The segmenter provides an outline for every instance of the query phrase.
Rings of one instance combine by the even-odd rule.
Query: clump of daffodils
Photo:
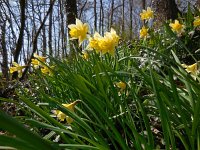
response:
[[[71,124],[73,121],[74,120],[70,117],[66,115],[66,114],[59,110],[53,110],[53,112],[60,121],[65,121],[66,120],[68,124]],[[81,101],[79,100],[77,100],[69,104],[62,104],[65,108],[72,112],[74,112],[75,106],[77,104]]]
[[[147,7],[147,10],[143,10],[142,13],[140,13],[141,20],[148,20],[152,18],[153,18],[153,12],[150,7]]]
[[[31,64],[32,64],[34,68],[40,67],[41,71],[43,74],[47,74],[51,76],[52,75],[53,75],[52,69],[56,68],[54,67],[56,66],[48,66],[46,62],[46,59],[47,57],[40,56],[35,53],[34,52],[34,57],[35,58],[31,59]]]
[[[10,68],[10,72],[11,74],[15,72],[16,72],[20,73],[18,75],[20,78],[22,75],[22,70],[27,66],[22,66],[15,62],[11,63],[14,65],[11,67]]]
[[[185,26],[182,24],[177,20],[175,20],[174,23],[170,23],[169,26],[171,27],[172,31],[178,33],[176,34],[180,34],[184,32]]]
[[[93,49],[98,53],[104,54],[108,53],[112,55],[113,57],[115,53],[115,47],[118,45],[119,41],[119,37],[116,32],[112,27],[110,32],[106,32],[104,36],[103,37],[97,32],[95,32],[94,36],[89,39],[89,44],[87,48],[93,50]]]
[[[87,38],[87,34],[89,30],[89,27],[87,23],[83,23],[78,19],[76,19],[76,24],[67,25],[69,26],[67,27],[71,30],[69,32],[71,39],[78,39],[79,45],[81,45],[83,41]]]
[[[118,44],[119,40],[119,37],[116,32],[112,27],[110,32],[106,32],[104,36],[102,36],[97,32],[94,33],[93,37],[90,37],[89,40],[89,44],[86,49],[91,50],[95,50],[98,54],[99,52],[102,54],[108,53],[114,56],[115,52],[115,48]],[[76,19],[76,24],[72,24],[68,26],[70,30],[69,32],[71,39],[78,39],[79,43],[79,46],[86,38],[87,40],[87,34],[89,29],[88,24],[84,23],[84,24],[78,19]]]

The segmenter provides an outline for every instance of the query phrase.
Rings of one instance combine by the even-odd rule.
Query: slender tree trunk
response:
[[[75,24],[75,22],[77,15],[77,4],[76,0],[66,0],[66,5],[67,21],[67,25],[74,24]],[[74,41],[70,41],[70,50],[69,55],[70,59],[74,58],[76,54],[76,53],[80,51],[80,49],[78,49],[78,41],[76,40],[72,40]],[[75,47],[76,49],[76,50],[74,49]]]
[[[124,13],[125,2],[126,1],[122,0],[122,28],[121,29],[123,38],[125,35],[125,25],[124,22],[125,24],[124,16],[125,18]]]
[[[96,0],[94,0],[94,31],[98,30],[97,29],[97,10],[96,6],[97,4]]]
[[[47,42],[46,37],[46,31],[45,27],[46,29],[45,25],[42,30],[43,32],[42,38],[43,40],[43,48],[42,46],[43,51],[41,52],[43,52],[43,56],[46,56],[46,49],[47,45],[46,40]]]
[[[146,9],[146,0],[142,0],[142,9]]]
[[[133,0],[129,0],[130,14],[130,37],[129,37],[131,41],[132,39],[133,32],[132,34],[133,30]]]
[[[111,27],[113,24],[113,19],[114,5],[114,0],[112,0],[111,4],[110,17],[110,23],[108,28],[112,28]]]
[[[49,51],[49,55],[52,56],[52,18],[53,10],[52,10],[49,15],[49,36],[48,43]],[[52,3],[52,0],[50,0],[50,3]]]
[[[62,54],[61,58],[65,58],[66,56],[66,51],[67,39],[66,32],[64,26],[65,28],[64,16],[63,10],[64,11],[63,7],[64,9],[63,5],[63,1],[60,1],[59,5],[60,4],[59,8],[60,6],[60,13],[61,21],[60,19],[61,28],[61,32],[62,46],[61,45],[62,49]]]
[[[103,36],[104,34],[104,13],[103,4],[102,0],[100,0],[100,7],[102,16],[101,17],[101,31],[103,32],[101,32]]]
[[[16,48],[14,55],[14,61],[18,63],[18,59],[23,45],[23,40],[24,34],[25,22],[26,18],[25,13],[26,4],[26,0],[20,0],[20,9],[21,11],[20,15],[21,19],[20,20],[21,24],[19,36],[17,43]],[[13,75],[13,78],[17,78],[18,73],[16,71]]]
[[[6,36],[6,22],[4,22],[1,27],[1,44],[2,54],[3,60],[1,66],[2,72],[2,76],[4,79],[5,77],[7,81],[8,79],[8,69],[9,71],[8,66],[8,58],[6,46],[6,38],[5,40]]]

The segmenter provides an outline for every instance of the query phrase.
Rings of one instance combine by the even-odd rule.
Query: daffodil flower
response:
[[[140,31],[140,38],[144,38],[147,37],[148,33],[148,27],[147,29],[144,25]]]
[[[180,34],[183,32],[184,32],[184,30],[185,26],[181,24],[179,24],[181,23],[177,20],[176,19],[174,23],[170,23],[169,26],[171,27],[172,31],[177,33]]]
[[[89,38],[89,44],[86,49],[90,50],[92,49],[93,51],[93,49],[98,53],[100,52],[102,54],[108,53],[112,55],[113,57],[115,53],[115,47],[118,45],[119,41],[119,37],[116,32],[112,27],[110,32],[106,32],[103,38],[98,32],[95,32],[93,37]]]
[[[21,66],[17,63],[15,62],[11,63],[13,64],[13,67],[10,67],[10,72],[11,74],[15,72],[18,72],[20,77],[22,74],[22,70],[27,66]]]
[[[143,10],[141,14],[140,12],[141,20],[148,20],[152,18],[153,18],[153,12],[150,7],[147,7],[147,10]]]
[[[99,41],[103,39],[103,37],[97,32],[95,32],[92,38],[91,36],[89,39],[89,43],[86,49],[91,50],[95,49],[96,52],[100,52]]]
[[[56,67],[54,66],[50,66],[50,68],[46,66],[44,66],[41,68],[41,72],[44,74],[47,74],[51,76],[53,75],[53,73],[51,69],[54,69]]]
[[[195,18],[195,19],[193,23],[193,24],[195,27],[200,26],[200,17],[198,16],[196,17]]]
[[[68,25],[69,30],[70,29],[69,33],[71,37],[71,39],[78,39],[79,43],[79,45],[81,45],[83,41],[87,38],[87,34],[89,30],[89,27],[87,23],[84,23],[84,24],[78,19],[76,19],[76,24],[74,24]]]
[[[67,123],[70,124],[73,122],[73,119],[65,114],[59,110],[54,110],[53,112],[57,117],[60,121],[64,121],[66,118]],[[75,106],[77,104],[81,101],[79,100],[77,100],[69,104],[62,104],[64,107],[72,112],[74,112]]]
[[[119,36],[117,35],[115,30],[111,28],[111,31],[110,32],[106,32],[104,37],[101,39],[100,39],[98,43],[99,45],[100,50],[102,54],[108,53],[112,55],[113,57],[115,53],[115,47],[118,45],[119,41]]]
[[[39,60],[44,63],[45,61],[46,63],[46,59],[47,57],[40,56],[35,53],[34,52],[34,57],[38,59]]]
[[[86,60],[90,59],[89,58],[89,55],[87,51],[83,51],[82,54],[83,54],[82,57]]]
[[[117,82],[116,85],[119,89],[120,87],[121,92],[122,91],[126,89],[126,83],[125,83],[121,81],[119,82]]]
[[[191,65],[182,64],[182,68],[183,66],[187,72],[192,74],[195,75],[196,75],[198,70],[197,63],[195,63]]]
[[[41,66],[44,64],[41,64],[47,62],[46,61],[46,59],[47,57],[40,56],[35,53],[34,54],[35,59],[31,59],[31,63],[34,67],[35,68],[41,65]],[[41,62],[42,62],[43,63],[41,63]]]

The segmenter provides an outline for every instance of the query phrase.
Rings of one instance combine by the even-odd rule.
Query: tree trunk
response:
[[[153,8],[155,12],[155,21],[158,22],[163,23],[165,21],[170,19],[175,20],[178,16],[179,11],[177,6],[175,0],[153,0],[152,2]],[[160,23],[158,26],[161,25]]]
[[[146,0],[142,0],[142,9],[146,9]]]
[[[104,34],[104,13],[103,4],[102,0],[100,0],[100,4],[101,14],[102,15],[101,18],[101,32],[103,36]]]
[[[21,24],[19,36],[17,43],[16,48],[14,55],[14,62],[17,62],[18,64],[18,60],[23,44],[23,39],[24,35],[25,23],[26,18],[25,13],[26,4],[26,0],[20,0],[20,9],[21,11],[20,15],[21,19],[20,20]],[[14,71],[13,78],[17,78],[18,74],[19,73],[15,72]]]
[[[130,37],[129,35],[130,40],[132,40],[132,36],[133,32],[132,34],[133,30],[133,0],[129,0],[130,14],[130,18],[129,16],[130,20]]]
[[[97,11],[96,4],[97,4],[96,0],[94,0],[94,31],[98,30],[97,29]]]
[[[67,21],[67,25],[74,24],[75,24],[75,22],[77,15],[77,4],[76,0],[66,0],[66,5]],[[70,59],[72,58],[77,54],[75,53],[81,50],[78,50],[78,42],[77,40],[72,40],[74,41],[70,41],[70,50],[69,55]],[[77,50],[73,49],[76,48]]]
[[[6,42],[5,38],[6,32],[6,22],[2,24],[1,29],[1,44],[2,54],[3,60],[1,65],[2,73],[2,78],[6,78],[7,81],[8,79],[8,69],[9,71],[8,66],[8,58],[6,46]]]
[[[114,0],[112,0],[111,4],[110,17],[110,23],[108,28],[110,29],[113,24],[113,19],[114,5]]]
[[[49,15],[49,35],[48,44],[49,50],[49,54],[51,57],[53,52],[52,51],[52,16],[53,12],[52,14],[53,10],[52,10]],[[52,3],[52,0],[50,0],[50,3]]]
[[[125,27],[124,22],[125,24],[124,16],[125,18],[124,13],[125,2],[126,1],[122,0],[122,28],[121,29],[123,38],[125,35]]]

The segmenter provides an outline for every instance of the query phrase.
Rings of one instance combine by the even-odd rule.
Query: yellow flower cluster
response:
[[[153,18],[153,12],[150,7],[147,7],[147,10],[143,10],[141,14],[140,12],[141,20],[148,20],[152,18]]]
[[[118,44],[119,40],[119,36],[117,35],[115,30],[111,28],[111,31],[105,33],[104,37],[103,37],[97,32],[94,33],[93,37],[90,37],[89,40],[89,44],[87,47],[87,49],[93,50],[93,48],[96,52],[100,52],[103,54],[108,53],[114,56],[115,52],[115,48]],[[84,23],[84,24],[78,19],[76,19],[76,24],[72,24],[68,26],[70,30],[69,33],[71,37],[71,39],[78,39],[79,41],[79,45],[87,38],[87,34],[89,29],[88,24]],[[83,56],[86,60],[88,56],[89,55],[85,54]]]
[[[144,25],[140,31],[140,38],[146,38],[148,34],[148,27],[147,29]]]
[[[17,63],[15,62],[11,63],[13,64],[13,67],[10,67],[10,72],[11,74],[15,72],[18,72],[19,73],[19,77],[21,77],[22,73],[22,70],[27,66],[21,66]]]
[[[193,24],[195,27],[200,26],[200,17],[198,16],[196,17],[195,18],[195,19],[193,23]]]
[[[87,35],[89,28],[88,24],[84,23],[84,24],[78,19],[76,19],[76,24],[74,24],[68,25],[69,30],[70,29],[69,33],[71,37],[71,39],[78,39],[79,43],[79,45],[81,45],[83,41],[87,38]]]
[[[185,26],[181,24],[179,24],[181,23],[177,20],[176,19],[174,23],[170,23],[169,26],[171,27],[172,31],[173,31],[179,34],[183,33],[184,31]]]
[[[34,67],[35,68],[39,67],[40,66],[41,67],[41,71],[43,74],[47,74],[51,76],[52,74],[53,76],[52,69],[54,69],[54,66],[50,66],[48,67],[46,63],[46,57],[44,57],[40,56],[35,53],[34,52],[34,57],[36,58],[32,59],[31,58],[31,63]]]
[[[119,40],[119,36],[117,35],[115,30],[112,27],[110,32],[106,32],[103,38],[97,31],[96,33],[95,31],[94,36],[89,39],[89,44],[87,48],[89,49],[93,49],[98,53],[100,52],[102,54],[108,53],[112,55],[113,57],[115,53],[115,48],[118,44]]]
[[[67,123],[69,124],[73,122],[73,119],[62,112],[63,111],[58,110],[54,110],[53,112],[60,121],[64,121],[66,118]],[[64,107],[72,112],[74,112],[75,105],[81,101],[79,100],[77,100],[69,104],[62,104]]]

